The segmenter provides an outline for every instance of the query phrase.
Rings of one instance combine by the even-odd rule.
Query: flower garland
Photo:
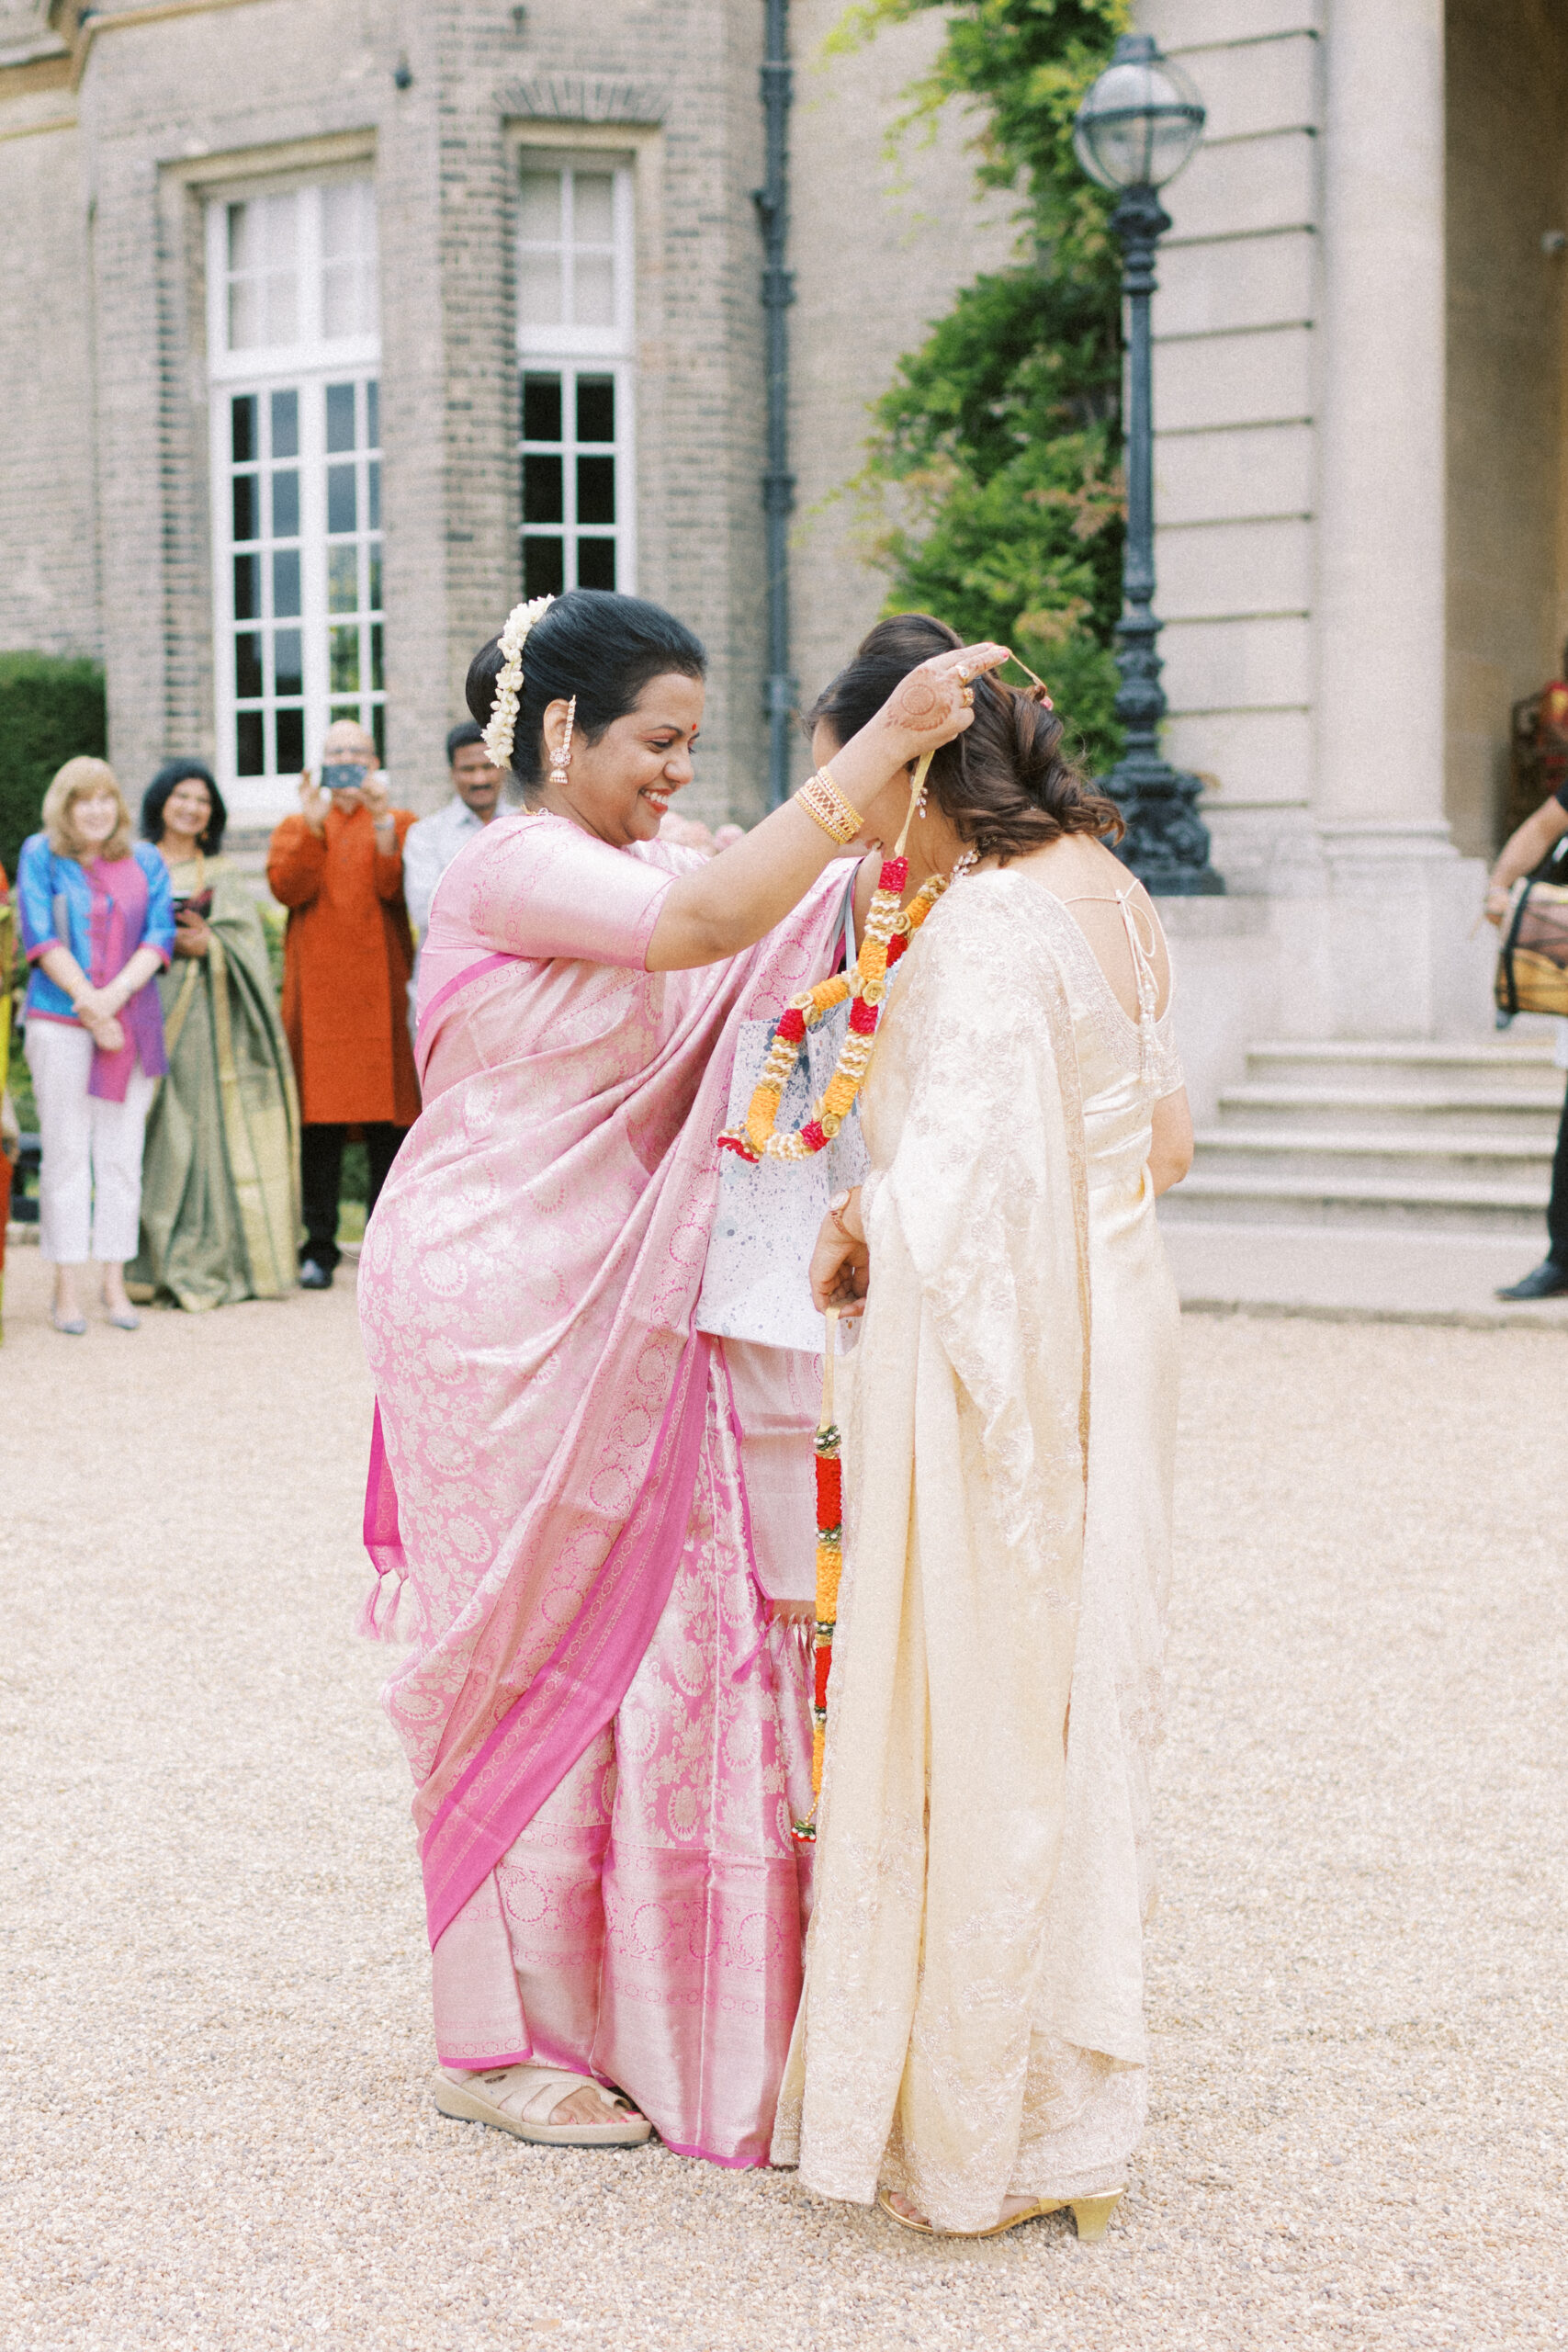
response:
[[[754,1164],[763,1158],[802,1160],[823,1149],[838,1133],[855,1102],[868,1071],[889,973],[952,879],[974,861],[974,852],[965,852],[950,876],[932,876],[905,910],[899,906],[909,871],[903,851],[916,807],[921,802],[931,753],[916,768],[909,812],[893,856],[883,863],[855,966],[851,974],[835,974],[791,1001],[777,1023],[742,1126],[720,1133],[718,1146]],[[797,1132],[781,1136],[774,1132],[784,1087],[798,1057],[805,1053],[808,1030],[845,998],[852,998],[848,1035],[829,1084],[806,1124]]]
[[[828,1695],[842,1562],[842,1498],[840,1434],[833,1417],[833,1372],[838,1309],[827,1310],[823,1406],[814,1443],[817,1503],[817,1577],[813,1710],[812,1780],[814,1801],[820,1799],[825,1753]],[[792,1834],[797,1844],[816,1842],[818,1804],[814,1802],[810,1815],[792,1824]]]
[[[852,974],[832,976],[792,1001],[778,1022],[742,1127],[720,1134],[719,1145],[754,1164],[765,1157],[800,1161],[821,1150],[838,1134],[853,1105],[868,1071],[889,973],[949,883],[976,861],[972,848],[960,856],[951,876],[932,876],[904,911],[900,904],[908,872],[905,846],[916,809],[922,806],[930,753],[915,769],[908,817],[892,857],[884,862]],[[828,1702],[842,1561],[842,1442],[832,1408],[838,1308],[827,1309],[822,1409],[814,1442],[817,1515],[812,1769],[813,1804],[809,1815],[792,1823],[792,1835],[798,1843],[815,1843],[824,1768]],[[852,1000],[848,1035],[829,1083],[805,1126],[782,1137],[774,1132],[784,1086],[806,1046],[808,1030],[846,997]]]
[[[510,768],[524,679],[522,650],[527,636],[555,599],[547,594],[512,608],[498,641],[503,662],[497,677],[491,712],[482,740],[493,763],[503,771]]]

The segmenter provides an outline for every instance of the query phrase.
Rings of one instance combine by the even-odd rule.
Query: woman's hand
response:
[[[988,640],[931,657],[906,675],[866,731],[877,730],[898,766],[939,748],[973,725],[973,679],[1010,660],[1009,649]]]
[[[176,957],[205,958],[209,953],[212,935],[205,918],[187,911],[177,916],[174,952]]]
[[[859,1187],[850,1193],[840,1207],[829,1207],[811,1256],[809,1276],[813,1303],[820,1313],[836,1306],[844,1321],[863,1316],[869,1285],[869,1250],[859,1212]]]
[[[115,1014],[97,1012],[88,1015],[78,1007],[78,1017],[99,1050],[111,1056],[121,1051],[126,1042],[123,1025]]]
[[[74,999],[73,1010],[84,1026],[93,1031],[106,1023],[114,1021],[119,1009],[119,1001],[112,994],[109,987],[96,988],[90,987]]]
[[[1510,894],[1507,888],[1494,882],[1488,888],[1483,900],[1483,912],[1484,919],[1495,926],[1501,926],[1508,910]]]

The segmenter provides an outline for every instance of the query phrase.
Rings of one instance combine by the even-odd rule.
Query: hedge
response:
[[[103,672],[94,661],[24,651],[0,653],[0,863],[13,878],[21,841],[39,828],[42,797],[54,774],[67,759],[79,754],[104,756],[107,739]]]

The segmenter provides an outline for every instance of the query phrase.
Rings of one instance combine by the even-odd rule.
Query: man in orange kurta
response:
[[[402,843],[415,815],[390,808],[373,739],[353,722],[338,721],[328,730],[322,748],[322,789],[306,773],[300,783],[301,814],[284,819],[272,835],[267,869],[268,888],[290,911],[286,938],[283,1019],[296,1069],[301,1102],[301,1190],[306,1238],[301,1253],[301,1288],[328,1288],[339,1256],[336,1241],[344,1146],[351,1127],[362,1131],[369,1161],[368,1214],[407,1129],[419,1114],[420,1098],[407,1024],[407,992],[413,947],[402,889]]]

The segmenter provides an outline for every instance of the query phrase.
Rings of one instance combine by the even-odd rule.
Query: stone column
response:
[[[1477,876],[1456,856],[1443,811],[1445,632],[1445,165],[1443,0],[1330,0],[1326,10],[1316,695],[1317,773],[1314,811],[1338,911],[1330,919],[1331,1020],[1336,1029],[1422,1034],[1478,1024],[1475,958],[1458,946],[1472,916]]]
[[[1442,815],[1444,646],[1445,311],[1443,0],[1332,0],[1327,40],[1324,181],[1323,401],[1320,424],[1318,818],[1332,839],[1341,826],[1378,824],[1447,842]]]

